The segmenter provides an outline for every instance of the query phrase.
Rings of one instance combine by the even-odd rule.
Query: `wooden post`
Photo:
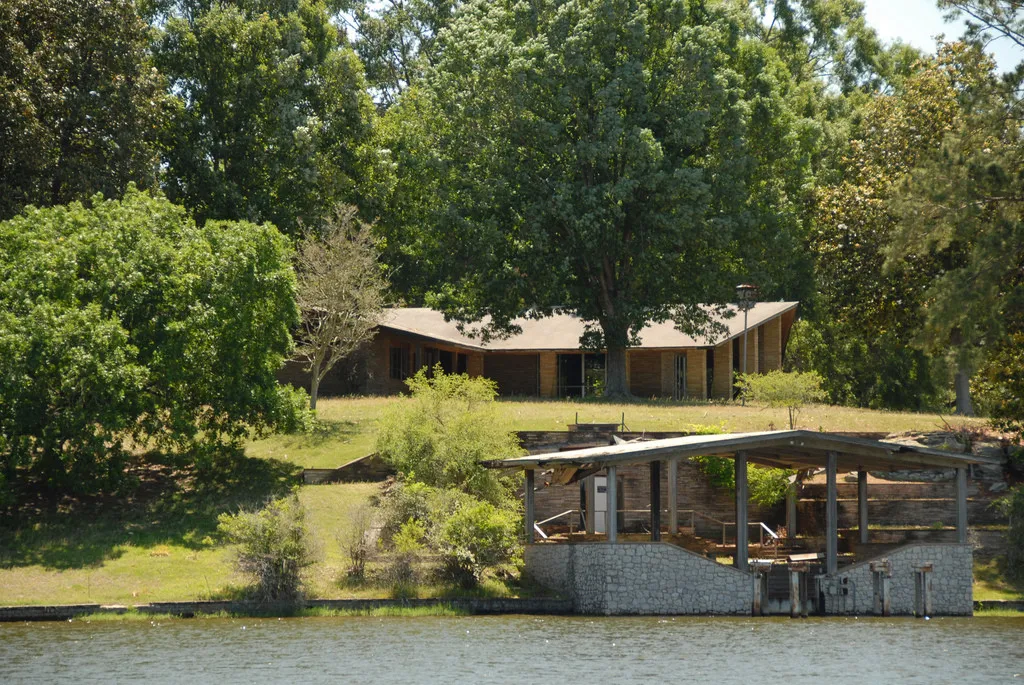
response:
[[[736,524],[736,551],[734,559],[734,566],[743,571],[748,571],[748,530],[747,491],[748,487],[747,476],[747,455],[745,451],[740,451],[735,454],[734,462],[735,468],[735,502]]]
[[[534,541],[534,525],[535,521],[534,504],[534,469],[525,469],[525,488],[524,492],[525,516],[525,535],[527,544],[532,544]]]
[[[786,494],[786,522],[787,536],[790,541],[795,540],[797,533],[797,482],[789,484]]]
[[[958,467],[956,475],[957,519],[957,539],[960,544],[966,544],[968,540],[967,492],[967,472],[965,467]]]
[[[586,478],[587,501],[586,533],[593,536],[596,532],[596,477],[592,475]]]
[[[838,456],[836,452],[828,451],[826,461],[827,491],[826,514],[826,573],[831,576],[837,573],[838,562],[837,558],[838,552],[837,479],[837,466]]]
[[[867,472],[864,470],[858,470],[858,512],[860,543],[867,544],[869,540],[868,529],[868,509],[867,486]]]
[[[668,489],[669,529],[669,535],[674,535],[678,534],[679,525],[678,516],[678,460],[674,458],[668,461]]]
[[[650,463],[650,508],[651,542],[661,541],[661,508],[660,485],[661,461],[655,460]]]
[[[614,544],[617,540],[617,468],[615,465],[607,466],[607,484],[606,488],[607,496],[607,512],[608,520],[606,528],[607,534],[607,541]]]

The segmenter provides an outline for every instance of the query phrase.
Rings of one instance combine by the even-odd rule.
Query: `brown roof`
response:
[[[413,334],[464,347],[493,351],[573,350],[579,348],[580,338],[584,331],[584,321],[572,314],[559,314],[541,319],[516,319],[515,323],[522,328],[522,333],[502,340],[492,340],[485,344],[478,339],[460,333],[455,322],[447,322],[440,312],[426,308],[396,308],[387,310],[382,321],[382,327]],[[702,337],[693,337],[676,329],[672,321],[650,324],[641,331],[639,348],[650,349],[695,348],[717,345],[742,335],[743,329],[742,312],[728,319],[719,319],[728,329],[728,334],[713,340]],[[759,302],[748,312],[748,327],[753,328],[798,307],[798,302]]]

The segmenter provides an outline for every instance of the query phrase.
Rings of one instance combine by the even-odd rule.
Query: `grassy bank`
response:
[[[684,431],[695,425],[716,425],[728,432],[757,431],[788,428],[785,410],[723,402],[686,403],[656,400],[641,400],[625,403],[559,400],[506,400],[501,400],[502,412],[508,419],[513,430],[563,430],[578,417],[581,422],[618,423],[624,416],[627,429],[634,431]],[[311,435],[273,436],[247,444],[247,454],[261,458],[272,459],[307,468],[333,468],[373,452],[380,415],[391,403],[406,401],[399,397],[322,398],[317,406],[322,428]],[[814,430],[868,432],[936,431],[945,428],[944,420],[936,414],[880,411],[823,405],[814,405],[802,410],[797,417],[798,427]],[[964,420],[945,418],[951,423],[962,424]],[[982,425],[982,420],[970,420],[971,425]]]

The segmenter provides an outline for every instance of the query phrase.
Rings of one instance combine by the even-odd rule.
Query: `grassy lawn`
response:
[[[974,600],[979,601],[1008,600],[1024,600],[1024,583],[1012,583],[1006,577],[1006,557],[999,557],[992,559],[981,559],[976,557],[974,563],[974,582],[973,586]]]
[[[611,403],[598,401],[536,400],[501,400],[502,408],[514,430],[561,430],[576,421],[577,412],[581,422],[619,422],[624,415],[627,428],[634,431],[683,431],[695,425],[716,425],[728,432],[757,431],[788,428],[785,410],[723,402],[685,403],[660,400],[639,400],[627,403]],[[308,468],[333,468],[370,453],[374,448],[379,417],[390,403],[406,401],[399,397],[363,397],[353,398],[321,399],[318,405],[318,415],[324,427],[312,435],[292,436],[273,436],[247,444],[247,455],[269,458]],[[934,431],[946,428],[941,418],[935,414],[879,411],[822,405],[813,405],[801,411],[797,418],[797,426],[812,430],[870,432]],[[964,421],[957,418],[955,426]],[[972,420],[979,426],[982,420]]]

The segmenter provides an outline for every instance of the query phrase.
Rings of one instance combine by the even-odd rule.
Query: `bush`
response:
[[[479,583],[485,569],[511,561],[518,548],[519,517],[517,512],[498,508],[487,502],[465,503],[441,524],[438,537],[445,576],[465,587],[472,587]]]
[[[1021,485],[997,501],[999,507],[1008,520],[1007,537],[1007,562],[1008,574],[1011,579],[1017,582],[1024,583],[1024,485]]]
[[[426,527],[423,522],[410,518],[403,524],[392,538],[393,552],[387,579],[396,596],[405,596],[412,593],[408,592],[409,586],[417,580],[415,566],[424,548],[423,541],[426,535]]]
[[[260,510],[233,514],[223,514],[218,517],[218,531],[231,542],[239,545],[236,566],[243,573],[256,579],[253,594],[258,600],[297,600],[301,595],[301,570],[313,563],[314,557],[305,522],[305,511],[296,495],[273,500]]]
[[[787,408],[789,413],[789,428],[794,429],[794,419],[800,408],[809,403],[824,401],[825,395],[821,388],[822,378],[815,372],[784,372],[775,370],[764,374],[740,374],[736,384],[745,400],[775,408]]]
[[[0,451],[0,469],[9,479],[27,468],[53,490],[88,493],[116,483],[124,471],[127,445],[168,447],[187,455],[200,446],[238,445],[252,427],[262,428],[291,415],[274,376],[291,347],[290,329],[298,320],[289,245],[273,226],[238,222],[209,222],[198,228],[182,209],[165,199],[130,188],[120,202],[94,198],[88,208],[79,203],[45,209],[28,208],[22,216],[0,223],[0,433],[8,438]]]
[[[438,365],[430,376],[424,368],[407,382],[413,396],[405,401],[394,403],[382,417],[376,452],[409,480],[415,480],[439,489],[456,489],[497,505],[511,499],[521,476],[505,476],[480,464],[482,460],[511,458],[524,453],[506,418],[501,413],[495,402],[496,392],[494,381],[482,378],[472,378],[464,374],[445,374]]]

